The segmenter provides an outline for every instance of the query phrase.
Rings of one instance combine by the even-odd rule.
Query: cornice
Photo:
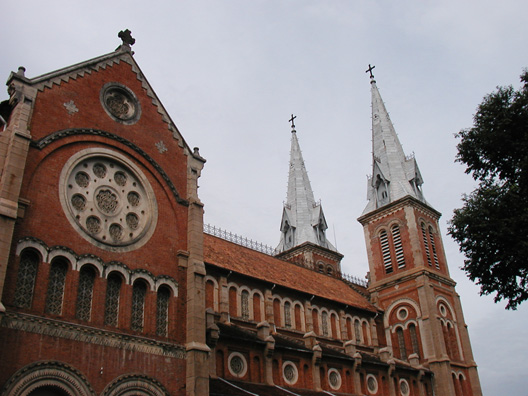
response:
[[[366,224],[380,219],[398,211],[406,206],[410,206],[436,219],[441,218],[441,213],[437,211],[433,208],[427,204],[413,197],[408,195],[398,200],[383,206],[377,209],[359,217],[357,220],[359,222],[364,226]]]

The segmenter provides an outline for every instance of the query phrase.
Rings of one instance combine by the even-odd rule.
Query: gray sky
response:
[[[147,1],[44,1],[2,2],[0,74],[5,79],[21,65],[27,67],[26,76],[31,78],[114,50],[120,43],[116,33],[128,27],[137,41],[133,48],[140,67],[191,147],[198,146],[207,163],[200,181],[200,196],[205,205],[205,221],[272,246],[278,245],[282,203],[286,198],[290,138],[289,115],[295,113],[297,132],[316,199],[321,199],[329,227],[328,236],[344,255],[343,271],[363,278],[368,268],[362,229],[357,220],[366,204],[366,175],[371,173],[370,84],[365,69],[373,63],[377,84],[407,155],[414,151],[424,180],[424,194],[432,206],[443,213],[441,223],[451,274],[458,285],[485,396],[527,395],[528,302],[517,311],[504,311],[504,303],[494,304],[491,296],[480,297],[476,288],[459,269],[463,261],[456,244],[445,234],[453,209],[461,206],[460,196],[471,191],[475,184],[460,165],[454,163],[457,142],[453,134],[472,125],[472,116],[483,97],[498,85],[520,86],[519,76],[528,63],[528,2],[507,0],[455,1],[311,1],[307,0],[253,1]],[[8,98],[4,90],[0,100]]]

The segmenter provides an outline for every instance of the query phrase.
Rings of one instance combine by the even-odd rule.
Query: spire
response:
[[[287,200],[284,205],[281,223],[281,239],[277,249],[280,252],[284,251],[307,242],[310,242],[335,251],[337,250],[327,241],[325,233],[327,225],[320,202],[315,201],[314,196],[303,159],[296,132],[294,122],[295,116],[292,115],[290,120],[292,130],[289,175],[288,181]]]
[[[370,79],[372,99],[372,124],[373,164],[372,175],[368,180],[368,196],[369,202],[363,213],[368,213],[376,209],[406,196],[411,196],[425,203],[421,188],[423,181],[416,161],[413,155],[406,157],[402,147],[381,97],[372,73],[373,66],[369,66]]]

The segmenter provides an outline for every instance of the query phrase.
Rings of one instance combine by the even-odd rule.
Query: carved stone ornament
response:
[[[153,233],[157,220],[157,206],[153,191],[148,181],[141,171],[122,155],[106,149],[88,149],[78,153],[67,162],[61,174],[60,193],[62,205],[70,222],[74,227],[84,238],[102,248],[114,251],[130,251],[144,244]]]
[[[100,94],[100,99],[103,106],[108,115],[116,121],[128,125],[133,124],[139,120],[141,113],[141,108],[138,100],[135,94],[127,87],[119,83],[112,82],[104,85]]]

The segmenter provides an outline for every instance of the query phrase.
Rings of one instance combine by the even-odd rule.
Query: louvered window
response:
[[[105,316],[104,321],[105,325],[117,327],[118,323],[118,317],[120,294],[121,284],[122,282],[120,276],[116,274],[110,274],[107,281],[107,287],[105,303]]]
[[[143,331],[144,325],[144,311],[146,292],[147,289],[145,283],[140,281],[136,281],[133,286],[132,299],[131,326],[131,329],[139,332]]]
[[[421,223],[421,227],[422,231],[424,245],[427,261],[430,266],[432,265],[430,251],[427,235],[427,232],[424,223]]]
[[[95,272],[93,268],[86,265],[81,268],[79,275],[79,282],[77,299],[76,310],[76,318],[85,321],[89,321],[91,316],[91,308],[92,304],[93,290],[95,278]]]
[[[62,310],[65,282],[67,270],[67,264],[60,260],[55,260],[51,265],[49,276],[48,287],[45,308],[46,312],[51,314],[60,315]]]
[[[429,230],[429,236],[431,247],[433,253],[433,257],[436,269],[440,269],[438,258],[438,257],[435,244],[434,235],[432,227],[429,227],[428,232]]]
[[[387,274],[393,272],[391,256],[389,243],[387,233],[385,230],[382,230],[379,235],[381,244],[382,254],[385,271]]]
[[[168,330],[168,310],[170,295],[170,291],[165,287],[160,287],[157,294],[157,303],[156,326],[156,334],[160,336],[167,336]]]
[[[39,260],[38,255],[31,251],[24,251],[21,255],[18,273],[14,301],[14,305],[21,308],[30,308],[32,303],[34,289],[37,273]]]
[[[398,225],[393,225],[391,229],[392,233],[393,242],[395,251],[396,261],[399,269],[404,268],[405,266],[405,259],[403,249],[402,240],[401,242],[400,230]]]

